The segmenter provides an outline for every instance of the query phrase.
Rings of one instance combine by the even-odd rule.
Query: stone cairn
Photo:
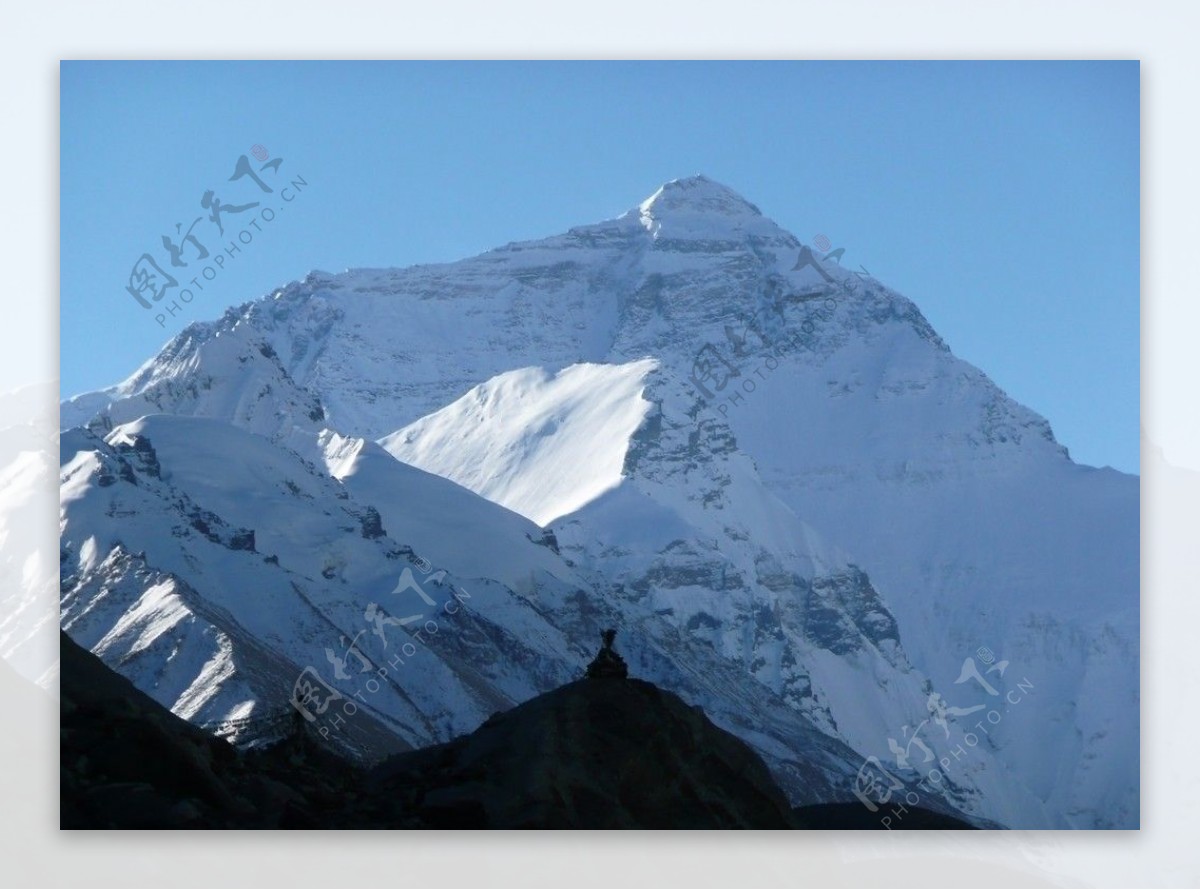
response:
[[[601,632],[602,646],[598,654],[588,666],[586,676],[590,679],[615,678],[626,678],[628,674],[628,668],[626,662],[612,647],[616,632],[613,628]]]

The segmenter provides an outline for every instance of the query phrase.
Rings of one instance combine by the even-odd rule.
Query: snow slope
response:
[[[575,364],[552,376],[539,367],[504,373],[476,387],[452,404],[380,440],[380,444],[396,458],[454,480],[488,498],[544,525],[593,501],[620,483],[629,439],[641,423],[650,404],[636,397],[646,370],[654,366],[653,359],[622,366]],[[490,425],[487,436],[474,435],[480,424],[501,416],[504,422]]]
[[[416,557],[378,526],[379,514],[314,465],[256,435],[219,421],[172,416],[152,416],[115,428],[103,441],[80,429],[63,435],[63,628],[179,715],[203,724],[286,713],[294,682],[306,665],[330,672],[325,650],[344,656],[348,641],[372,626],[364,616],[374,602],[390,617],[428,616],[453,598],[453,583],[473,593],[459,614],[489,636],[469,670],[463,670],[452,650],[427,647],[413,655],[422,672],[396,670],[360,709],[365,739],[348,739],[346,747],[383,753],[392,734],[407,744],[423,744],[471,728],[498,706],[536,694],[550,679],[565,680],[581,655],[511,592],[495,582],[470,584],[451,573],[421,586],[434,605],[423,605],[416,592],[396,591],[397,580]],[[411,469],[404,475],[425,477],[407,489],[401,481],[390,488],[402,500],[387,511],[442,536],[443,567],[473,568],[473,543],[455,534],[472,506],[490,515],[476,526],[501,529],[510,558],[545,549],[504,527],[533,525],[465,491],[447,524],[434,529],[432,515],[418,515],[427,475]],[[512,670],[496,670],[495,641],[512,636],[530,656]],[[370,659],[389,655],[381,644]]]

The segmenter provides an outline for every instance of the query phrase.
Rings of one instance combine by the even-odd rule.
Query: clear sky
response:
[[[542,237],[622,213],[670,179],[701,172],[731,187],[805,242],[821,234],[846,250],[842,264],[866,270],[915,301],[956,354],[979,366],[1013,397],[1043,414],[1076,460],[1137,473],[1139,456],[1139,65],[1135,62],[471,63],[63,62],[61,72],[61,387],[66,396],[120,381],[190,321],[209,319],[317,268],[328,271],[455,260],[510,241]],[[192,232],[215,254],[220,242],[201,202],[208,189],[226,206],[262,200],[279,212],[180,313],[160,326],[126,289],[134,265],[145,252],[186,286],[185,268],[173,269],[161,239],[205,216]],[[229,183],[238,157],[248,155],[270,196],[245,177]],[[278,186],[299,176],[308,183],[284,206]],[[257,144],[279,166],[263,170],[250,151]],[[237,235],[237,213],[226,212],[226,243]],[[196,256],[188,241],[180,260]]]

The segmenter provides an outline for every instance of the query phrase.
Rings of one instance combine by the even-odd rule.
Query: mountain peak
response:
[[[694,176],[668,181],[638,206],[643,222],[647,219],[661,221],[665,216],[688,215],[731,217],[762,217],[761,211],[735,191],[703,175]]]

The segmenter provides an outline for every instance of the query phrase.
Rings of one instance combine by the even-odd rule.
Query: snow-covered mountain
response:
[[[331,712],[316,713],[323,700],[307,705],[323,735],[336,747],[369,760],[468,733],[492,714],[580,676],[600,627],[620,620],[614,608],[598,600],[537,525],[446,480],[400,463],[373,443],[327,434],[322,437],[332,474],[264,438],[213,419],[154,414],[112,430],[103,440],[82,427],[63,434],[62,625],[69,634],[177,714],[240,741],[276,736],[288,729],[297,679],[326,684],[343,695]],[[826,735],[752,679],[735,662],[715,660],[703,642],[625,623],[623,649],[640,674],[669,677],[673,687],[707,704],[715,720],[754,733],[798,801],[835,798],[857,766],[853,750]]]
[[[489,713],[578,674],[602,625],[615,622],[633,671],[677,692],[760,750],[798,803],[830,795],[849,800],[864,756],[930,798],[1012,827],[1136,827],[1138,818],[1138,478],[1073,464],[1044,419],[1012,401],[980,371],[954,356],[908,299],[815,253],[730,190],[701,176],[669,183],[624,216],[539,241],[514,244],[454,264],[312,275],[207,324],[192,324],[121,385],[63,402],[63,445],[63,624],[70,634],[172,709],[199,722],[241,720],[285,707],[295,676],[361,631],[368,606],[399,608],[396,577],[433,578],[434,603],[460,602],[461,628],[443,614],[420,673],[392,671],[368,705],[359,749],[439,740],[472,728]],[[331,685],[351,697],[356,678]]]

